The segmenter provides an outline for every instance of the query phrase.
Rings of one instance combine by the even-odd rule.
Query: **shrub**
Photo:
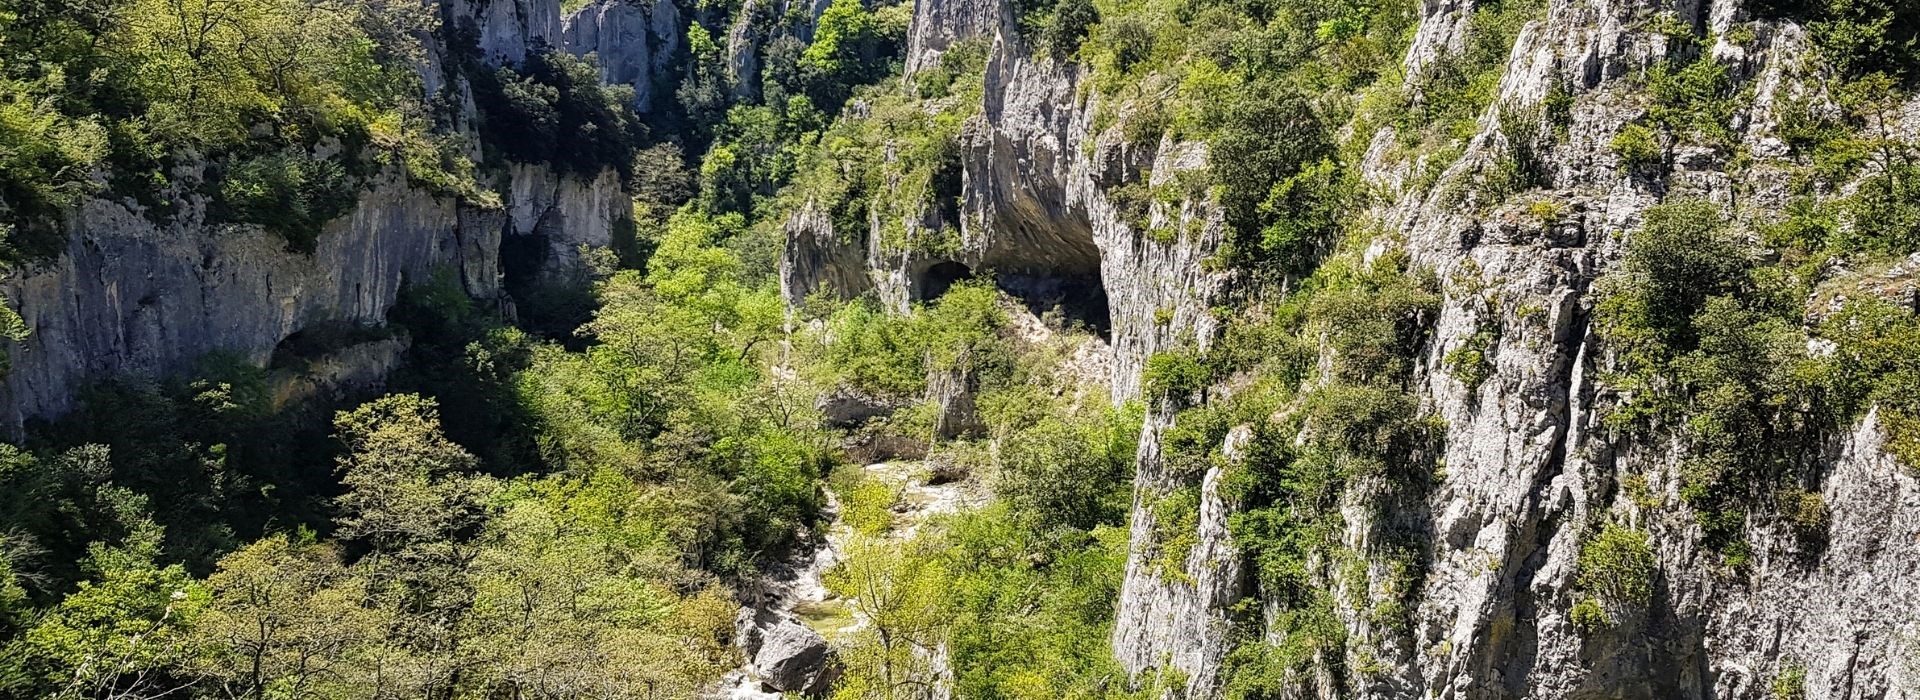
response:
[[[1782,662],[1780,667],[1770,684],[1770,692],[1773,700],[1803,700],[1805,696],[1806,668],[1801,664],[1790,659]]]
[[[1647,74],[1647,89],[1654,102],[1649,112],[1654,121],[1666,127],[1680,137],[1690,137],[1710,144],[1728,146],[1734,140],[1729,126],[1739,106],[1733,83],[1725,66],[1710,58],[1701,58],[1681,65],[1668,61],[1655,65]]]
[[[1920,76],[1920,6],[1898,0],[1758,0],[1751,9],[1757,17],[1768,19],[1793,19],[1807,24],[1815,45],[1823,56],[1849,75],[1858,76],[1877,71],[1896,75],[1910,82]]]
[[[1308,96],[1292,88],[1258,83],[1245,87],[1224,103],[1211,105],[1201,120],[1201,127],[1210,134],[1213,180],[1219,188],[1218,201],[1232,230],[1232,246],[1241,263],[1276,262],[1282,272],[1302,269],[1319,243],[1333,233],[1333,212],[1342,202],[1340,167],[1330,159],[1334,147],[1326,128]]]
[[[298,150],[288,149],[233,162],[227,169],[220,181],[216,204],[219,215],[227,221],[256,224],[283,237],[291,250],[312,253],[325,223],[348,212],[358,200],[358,187],[338,162],[328,159],[315,159]]]
[[[474,61],[468,72],[481,116],[479,127],[483,142],[498,149],[510,161],[551,163],[561,171],[592,177],[604,169],[613,169],[625,176],[631,175],[635,154],[645,130],[633,108],[634,95],[631,87],[603,84],[593,58],[581,59],[561,51],[542,51],[530,55],[519,71],[504,67],[488,70]]]
[[[871,536],[883,535],[893,528],[893,509],[901,496],[900,490],[882,481],[859,473],[858,467],[847,467],[834,472],[834,485],[841,501],[841,519],[858,533]]]
[[[1657,571],[1657,563],[1645,532],[1609,522],[1583,543],[1576,562],[1575,584],[1579,589],[1593,594],[1609,605],[1643,610],[1651,601],[1653,580]]]
[[[1816,538],[1824,534],[1830,520],[1830,512],[1823,496],[1817,492],[1801,490],[1797,488],[1784,489],[1779,495],[1780,509],[1796,532],[1804,538]]]
[[[1065,60],[1077,52],[1086,39],[1091,29],[1101,21],[1099,13],[1092,0],[1061,0],[1055,7],[1040,37],[1048,53],[1057,60]]]
[[[1443,359],[1443,363],[1450,374],[1464,385],[1469,393],[1476,391],[1481,384],[1492,375],[1492,365],[1487,355],[1498,338],[1492,329],[1483,329],[1471,336],[1458,347],[1448,352]]]
[[[1664,153],[1653,130],[1641,124],[1629,123],[1610,141],[1610,150],[1618,156],[1626,167],[1633,169],[1646,169],[1660,164],[1664,158]]]
[[[1592,633],[1613,626],[1613,621],[1598,600],[1592,597],[1583,597],[1570,609],[1570,619],[1577,629],[1584,633]]]
[[[1191,352],[1180,350],[1171,350],[1154,353],[1147,360],[1142,375],[1142,386],[1147,394],[1162,400],[1182,400],[1204,389],[1209,379],[1209,371]]]
[[[1707,298],[1732,292],[1744,279],[1751,265],[1745,245],[1729,233],[1718,207],[1705,201],[1689,201],[1648,208],[1642,229],[1630,240],[1620,272],[1606,286],[1597,312],[1603,335],[1630,354],[1629,365],[1644,365],[1653,361],[1643,353],[1685,352],[1694,348],[1698,337],[1691,320],[1706,306]]]

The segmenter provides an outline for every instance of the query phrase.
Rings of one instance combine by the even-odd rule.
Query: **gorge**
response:
[[[1920,690],[1920,211],[1920,7],[1900,0],[872,0],[0,0],[0,197],[6,342],[1,694],[13,697],[840,698],[1907,698]]]

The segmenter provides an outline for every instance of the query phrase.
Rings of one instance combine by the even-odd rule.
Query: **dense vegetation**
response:
[[[1141,403],[1117,406],[1069,360],[1090,333],[1050,316],[1039,334],[989,278],[962,282],[902,314],[867,297],[784,307],[774,279],[786,216],[806,205],[826,211],[840,236],[871,230],[882,255],[954,252],[964,125],[981,105],[987,44],[964,41],[909,78],[899,66],[911,3],[834,0],[820,16],[758,17],[760,79],[735,86],[724,44],[740,3],[692,3],[672,101],[643,118],[589,60],[537,50],[521,65],[495,68],[472,54],[472,27],[440,27],[414,5],[373,0],[0,0],[0,264],[18,264],[61,249],[61,213],[93,194],[134,200],[160,221],[185,192],[206,197],[215,220],[264,226],[304,252],[384,168],[477,208],[499,206],[490,181],[504,162],[542,162],[579,176],[616,171],[635,194],[631,235],[586,256],[590,286],[523,298],[523,327],[467,297],[450,275],[415,281],[385,327],[310,333],[264,368],[213,356],[187,378],[95,386],[76,413],[0,450],[0,694],[25,697],[687,697],[733,668],[734,594],[797,544],[823,535],[830,492],[854,537],[826,582],[851,608],[812,612],[840,622],[838,698],[896,698],[925,683],[939,650],[960,697],[1152,697],[1178,674],[1127,679],[1108,650],[1135,496],[1153,517],[1153,572],[1177,584],[1195,541],[1202,475],[1215,468],[1236,505],[1229,529],[1273,615],[1242,608],[1224,686],[1232,698],[1273,698],[1377,668],[1419,601],[1429,489],[1445,477],[1440,422],[1421,399],[1437,310],[1461,284],[1437,279],[1364,213],[1375,197],[1435,190],[1433,203],[1487,212],[1549,182],[1536,150],[1565,142],[1570,96],[1556,90],[1539,105],[1494,105],[1506,53],[1541,2],[1476,2],[1463,47],[1409,77],[1400,66],[1417,8],[1404,1],[1019,0],[1020,36],[1047,60],[1086,64],[1099,126],[1142,146],[1167,138],[1208,143],[1210,166],[1153,189],[1135,172],[1108,192],[1125,213],[1184,198],[1217,205],[1229,234],[1212,265],[1241,275],[1221,336],[1148,357]],[[1778,108],[1792,203],[1776,216],[1679,198],[1648,210],[1592,298],[1615,407],[1607,427],[1671,440],[1682,457],[1669,504],[1637,473],[1619,485],[1635,506],[1589,524],[1575,565],[1572,622],[1589,635],[1625,626],[1654,603],[1659,563],[1641,511],[1681,506],[1732,571],[1749,559],[1753,524],[1779,523],[1813,547],[1827,528],[1817,468],[1832,442],[1872,410],[1896,458],[1920,468],[1920,319],[1856,284],[1920,247],[1920,165],[1888,125],[1916,72],[1914,12],[1897,2],[1758,3],[1761,16],[1804,20],[1829,71]],[[1643,73],[1647,112],[1606,142],[1627,173],[1657,185],[1676,146],[1701,146],[1758,169],[1731,131],[1748,99],[1690,29],[1649,23],[1678,47]],[[991,499],[905,533],[892,514],[902,495],[855,463],[873,444],[917,445],[941,479],[964,479]],[[342,346],[398,337],[410,345],[390,392],[333,406],[282,400],[304,362]],[[475,149],[411,71],[426,37],[449,43],[478,110]],[[1471,394],[1489,379],[1501,328],[1488,324],[1438,363]],[[1378,193],[1357,172],[1378,128],[1392,128],[1391,157],[1414,165],[1404,193]],[[819,399],[839,392],[893,406],[892,414],[849,431],[825,427]],[[1136,448],[1147,416],[1168,420],[1153,483],[1135,494]],[[1496,157],[1440,183],[1491,114],[1500,137]],[[978,414],[954,418],[933,387],[967,387]],[[1542,199],[1528,213],[1552,221],[1560,205]],[[1242,426],[1251,438],[1229,456],[1226,436]],[[1142,231],[1163,245],[1187,232]]]

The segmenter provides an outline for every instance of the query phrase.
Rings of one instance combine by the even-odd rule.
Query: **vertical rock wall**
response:
[[[402,174],[390,171],[375,177],[350,213],[325,225],[312,254],[287,251],[282,238],[254,227],[208,224],[205,198],[193,192],[175,192],[177,215],[161,224],[148,219],[134,203],[99,198],[86,201],[70,215],[68,248],[57,258],[18,270],[0,288],[35,332],[11,349],[12,369],[0,382],[0,425],[16,436],[27,419],[58,417],[73,407],[77,392],[90,384],[127,375],[164,376],[188,370],[198,358],[213,352],[232,353],[264,365],[282,339],[316,324],[380,325],[404,286],[445,270],[453,273],[470,296],[490,300],[502,294],[502,240],[512,236],[540,236],[547,243],[541,275],[572,276],[580,271],[577,252],[581,245],[604,246],[630,206],[619,177],[609,170],[592,179],[561,175],[545,165],[515,165],[508,174],[503,210],[478,209],[409,185]],[[446,9],[480,29],[480,49],[493,60],[515,61],[559,34],[558,0],[498,0],[474,6],[455,0]],[[442,74],[444,47],[435,47],[434,60],[422,68],[429,84],[454,85],[458,77]],[[599,49],[618,48],[629,34],[600,35]],[[471,101],[458,123],[473,121]]]
[[[1753,22],[1741,1],[1549,0],[1541,17],[1523,28],[1505,66],[1498,96],[1462,155],[1430,189],[1411,186],[1422,164],[1398,155],[1390,129],[1373,135],[1361,174],[1386,196],[1369,214],[1397,233],[1418,263],[1449,283],[1417,382],[1426,409],[1445,421],[1445,478],[1403,517],[1422,522],[1431,540],[1419,556],[1416,604],[1405,628],[1373,624],[1359,610],[1341,610],[1352,640],[1340,679],[1323,672],[1299,688],[1300,697],[1567,698],[1762,698],[1786,667],[1804,668],[1807,698],[1916,697],[1915,642],[1920,499],[1914,477],[1885,455],[1871,415],[1833,445],[1817,483],[1833,513],[1826,546],[1810,550],[1765,516],[1755,518],[1754,562],[1736,576],[1703,549],[1690,510],[1679,501],[1677,446],[1613,432],[1600,419],[1618,400],[1598,381],[1614,364],[1591,327],[1593,282],[1613,266],[1648,206],[1685,197],[1772,211],[1785,204],[1782,144],[1771,132],[1776,101],[1805,88],[1809,43],[1793,24]],[[1118,216],[1106,193],[1133,178],[1206,165],[1204,148],[1191,144],[1126,145],[1113,129],[1097,133],[1081,68],[1034,57],[1009,29],[1005,6],[971,0],[919,0],[910,34],[909,69],[933,65],[945,47],[970,38],[993,36],[982,112],[966,131],[960,262],[978,269],[1084,270],[1093,258],[1111,303],[1115,401],[1135,398],[1144,359],[1184,338],[1205,345],[1217,331],[1210,310],[1233,280],[1202,265],[1222,238],[1218,215],[1200,201],[1153,208],[1150,225],[1197,219],[1199,231],[1163,244]],[[1129,561],[1113,639],[1115,657],[1137,675],[1172,669],[1189,681],[1179,696],[1216,697],[1228,646],[1229,608],[1251,595],[1223,521],[1235,506],[1219,497],[1216,473],[1202,475],[1198,542],[1169,577],[1146,560],[1155,500],[1190,479],[1166,474],[1158,441],[1172,413],[1150,409],[1139,452]],[[1609,147],[1614,135],[1649,109],[1641,77],[1650,65],[1695,49],[1648,27],[1664,12],[1714,40],[1704,48],[1752,98],[1731,124],[1741,148],[1759,157],[1736,178],[1723,152],[1676,146],[1663,173],[1633,171]],[[1650,532],[1660,567],[1652,610],[1609,631],[1580,634],[1571,622],[1574,568],[1583,537],[1608,516]],[[1498,110],[1537,105],[1551,93],[1573,96],[1566,136],[1543,149],[1547,186],[1504,204],[1462,197],[1481,168],[1508,154]],[[826,253],[818,213],[789,244],[799,286],[861,293],[873,282],[909,285],[929,261],[875,260],[854,247]],[[1466,47],[1474,2],[1427,0],[1405,63],[1411,73]],[[1493,328],[1489,379],[1471,388],[1446,372],[1444,357]],[[1343,544],[1379,566],[1390,553],[1376,550],[1363,483],[1352,492]],[[1654,504],[1636,502],[1620,484],[1627,475],[1646,477]],[[1534,201],[1551,201],[1557,214],[1544,220],[1526,208]],[[1382,589],[1340,592],[1363,601],[1393,594]],[[1754,35],[1741,45],[1726,39],[1738,26]],[[1909,105],[1907,123],[1920,124],[1920,105]]]

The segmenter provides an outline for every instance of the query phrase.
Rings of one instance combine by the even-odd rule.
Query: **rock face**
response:
[[[998,0],[941,0],[916,3],[908,37],[905,71],[910,75],[920,70],[937,64],[940,55],[954,43],[971,39],[982,40],[992,38],[1000,27],[1012,21],[1011,6]]]
[[[790,305],[799,306],[813,293],[822,292],[841,298],[857,297],[871,290],[874,285],[868,271],[865,231],[844,235],[836,230],[831,216],[814,202],[809,202],[787,220],[785,246],[779,265],[782,295]]]
[[[264,365],[284,338],[318,324],[381,326],[404,285],[447,272],[476,300],[501,300],[507,260],[502,260],[503,243],[521,237],[541,244],[513,249],[535,251],[541,262],[527,266],[548,282],[579,275],[579,245],[605,246],[630,205],[619,177],[610,170],[591,180],[559,175],[545,165],[515,165],[508,174],[503,210],[476,208],[411,186],[393,171],[375,177],[352,211],[326,225],[312,254],[289,252],[281,238],[256,228],[207,224],[204,198],[188,192],[177,197],[179,215],[158,225],[130,204],[102,199],[87,200],[71,215],[69,247],[57,258],[16,272],[0,286],[35,332],[11,349],[12,369],[0,383],[0,426],[16,436],[28,419],[56,417],[72,408],[77,390],[91,383],[125,375],[166,376],[186,369],[205,354],[226,351]],[[454,2],[446,9],[478,28],[480,49],[496,61],[516,61],[559,34],[558,0],[497,0],[476,5]],[[392,365],[392,352],[346,353],[371,367]],[[437,59],[422,68],[433,85],[456,79],[439,73],[445,62]],[[354,366],[337,366],[328,372],[359,383],[371,380]]]
[[[1690,513],[1678,504],[1679,462],[1666,445],[1623,443],[1598,418],[1609,403],[1595,380],[1611,366],[1590,330],[1590,284],[1617,261],[1623,233],[1638,227],[1642,211],[1664,199],[1690,197],[1728,203],[1737,193],[1761,208],[1785,205],[1779,189],[1733,182],[1710,154],[1676,154],[1674,170],[1652,178],[1627,171],[1607,143],[1620,127],[1643,114],[1630,77],[1675,50],[1668,38],[1635,27],[1669,5],[1647,2],[1556,2],[1519,36],[1501,88],[1502,100],[1537,102],[1557,85],[1575,95],[1568,140],[1546,155],[1552,188],[1544,193],[1568,212],[1551,222],[1532,222],[1510,209],[1479,217],[1434,197],[1407,196],[1377,212],[1404,232],[1415,258],[1442,275],[1470,274],[1479,294],[1448,293],[1427,362],[1425,393],[1448,427],[1445,443],[1448,476],[1431,497],[1434,537],[1423,594],[1410,637],[1381,645],[1405,650],[1375,692],[1422,692],[1442,697],[1762,697],[1785,668],[1805,669],[1807,697],[1895,697],[1912,687],[1912,666],[1901,661],[1914,618],[1889,609],[1911,599],[1914,588],[1871,573],[1918,563],[1902,534],[1920,514],[1909,475],[1880,453],[1871,416],[1836,447],[1821,490],[1833,509],[1828,547],[1808,552],[1783,527],[1762,525],[1752,544],[1757,555],[1750,574],[1728,576],[1702,547]],[[1581,636],[1571,623],[1574,565],[1584,533],[1607,512],[1650,530],[1662,573],[1652,611],[1613,633]],[[1770,106],[1808,47],[1797,27],[1762,25],[1744,48],[1722,40],[1709,51],[1757,88],[1754,103],[1736,121],[1736,134],[1759,153],[1766,149]],[[1506,329],[1491,351],[1493,376],[1472,392],[1441,370],[1444,356],[1490,324]],[[1680,4],[1677,17],[1722,37],[1746,17],[1740,3]],[[1490,117],[1460,163],[1441,180],[1462,179],[1503,146]],[[1421,36],[1440,43],[1465,10],[1430,2]],[[1628,474],[1646,478],[1662,508],[1650,509],[1619,486]],[[1402,174],[1376,163],[1367,176],[1380,184],[1395,183]],[[1439,50],[1417,41],[1408,63],[1429,60]]]
[[[208,352],[230,352],[264,365],[282,339],[317,323],[381,326],[406,283],[424,281],[445,270],[474,298],[498,297],[503,279],[500,251],[505,236],[542,235],[553,250],[543,274],[569,274],[576,266],[578,244],[603,245],[626,200],[611,172],[592,182],[556,176],[543,167],[515,168],[509,211],[479,210],[408,187],[399,176],[384,176],[348,215],[327,224],[312,255],[286,251],[282,238],[257,229],[205,225],[197,208],[162,227],[118,203],[92,199],[76,213],[69,247],[59,258],[5,281],[4,292],[35,332],[12,351],[13,368],[0,383],[1,420],[15,432],[26,418],[54,417],[70,409],[77,389],[91,382],[127,374],[163,376],[183,370]]]
[[[1680,497],[1676,446],[1617,434],[1600,419],[1618,401],[1598,381],[1615,363],[1593,334],[1591,287],[1620,258],[1621,244],[1652,205],[1682,197],[1775,210],[1786,205],[1785,176],[1765,159],[1786,152],[1773,130],[1775,102],[1805,89],[1806,32],[1790,23],[1754,22],[1743,1],[1551,0],[1515,41],[1495,101],[1462,155],[1431,188],[1412,185],[1423,164],[1398,161],[1390,128],[1373,135],[1361,174],[1382,196],[1368,213],[1403,241],[1416,262],[1450,283],[1416,380],[1422,404],[1444,422],[1444,479],[1405,513],[1431,540],[1415,561],[1417,594],[1406,628],[1374,623],[1358,609],[1338,609],[1349,639],[1345,671],[1309,673],[1297,697],[1436,698],[1769,697],[1774,679],[1791,669],[1804,670],[1806,698],[1920,697],[1920,621],[1909,573],[1920,567],[1920,484],[1884,453],[1877,419],[1871,415],[1829,446],[1814,482],[1832,511],[1824,547],[1804,545],[1784,524],[1756,518],[1749,570],[1731,576],[1700,543],[1700,531]],[[1120,216],[1109,195],[1117,185],[1207,165],[1204,146],[1184,143],[1127,144],[1117,128],[1096,131],[1083,68],[1035,57],[1010,29],[1006,5],[976,0],[920,0],[910,32],[909,71],[934,65],[945,48],[969,39],[992,38],[983,102],[963,141],[964,188],[958,220],[961,250],[942,258],[873,255],[863,236],[836,239],[830,219],[813,211],[791,221],[785,277],[790,301],[816,290],[914,300],[941,289],[943,264],[1031,279],[1092,278],[1106,294],[1116,401],[1136,398],[1144,360],[1186,336],[1204,347],[1218,331],[1210,312],[1233,279],[1202,264],[1225,237],[1218,215],[1203,202],[1155,203],[1141,221]],[[1229,612],[1260,602],[1269,621],[1284,612],[1249,585],[1225,523],[1237,506],[1222,494],[1220,469],[1189,477],[1168,474],[1158,445],[1173,413],[1152,405],[1141,439],[1130,522],[1133,541],[1112,640],[1115,657],[1140,680],[1166,669],[1187,680],[1172,696],[1217,697],[1234,624],[1261,623]],[[1615,133],[1647,112],[1640,75],[1653,64],[1691,48],[1646,26],[1660,12],[1714,39],[1703,50],[1754,96],[1731,124],[1740,148],[1763,157],[1735,182],[1724,156],[1702,149],[1677,148],[1665,173],[1634,172],[1609,147]],[[1652,608],[1609,631],[1581,635],[1571,622],[1575,564],[1583,537],[1608,517],[1650,532],[1660,571]],[[1566,139],[1540,147],[1546,185],[1514,203],[1460,201],[1457,188],[1511,148],[1498,126],[1500,105],[1537,105],[1551,93],[1573,96]],[[1468,45],[1472,1],[1426,0],[1405,64],[1412,73]],[[1357,583],[1336,583],[1336,596],[1365,601],[1393,596],[1377,569],[1390,560],[1362,507],[1372,495],[1364,483],[1349,493],[1342,544],[1369,562]],[[1197,544],[1187,552],[1150,558],[1155,501],[1181,487],[1200,490]],[[1492,376],[1470,388],[1446,372],[1444,358],[1491,326],[1503,330],[1486,350]],[[1862,292],[1912,304],[1911,263],[1848,274]],[[1534,200],[1552,201],[1557,214],[1544,220],[1524,210]],[[1920,104],[1908,104],[1900,128],[1920,126]],[[1628,476],[1645,479],[1652,494],[1629,495]],[[1162,227],[1183,232],[1171,238],[1145,234]],[[1834,301],[1816,296],[1814,314]]]
[[[594,0],[563,17],[559,0],[447,0],[442,18],[456,26],[470,26],[482,61],[495,66],[519,66],[531,53],[560,49],[577,56],[595,55],[605,83],[633,87],[636,110],[650,111],[657,81],[669,76],[668,68],[684,28],[675,4],[668,0]],[[438,76],[429,76],[428,86],[439,86]]]
[[[683,28],[675,3],[665,0],[596,0],[564,18],[559,47],[577,56],[595,55],[605,83],[630,86],[635,90],[634,107],[643,112],[652,110],[656,81],[669,75],[669,67]]]
[[[530,51],[559,46],[562,26],[558,0],[449,0],[444,9],[443,17],[457,26],[468,23],[472,26],[482,59],[492,65],[514,66],[523,62]]]

